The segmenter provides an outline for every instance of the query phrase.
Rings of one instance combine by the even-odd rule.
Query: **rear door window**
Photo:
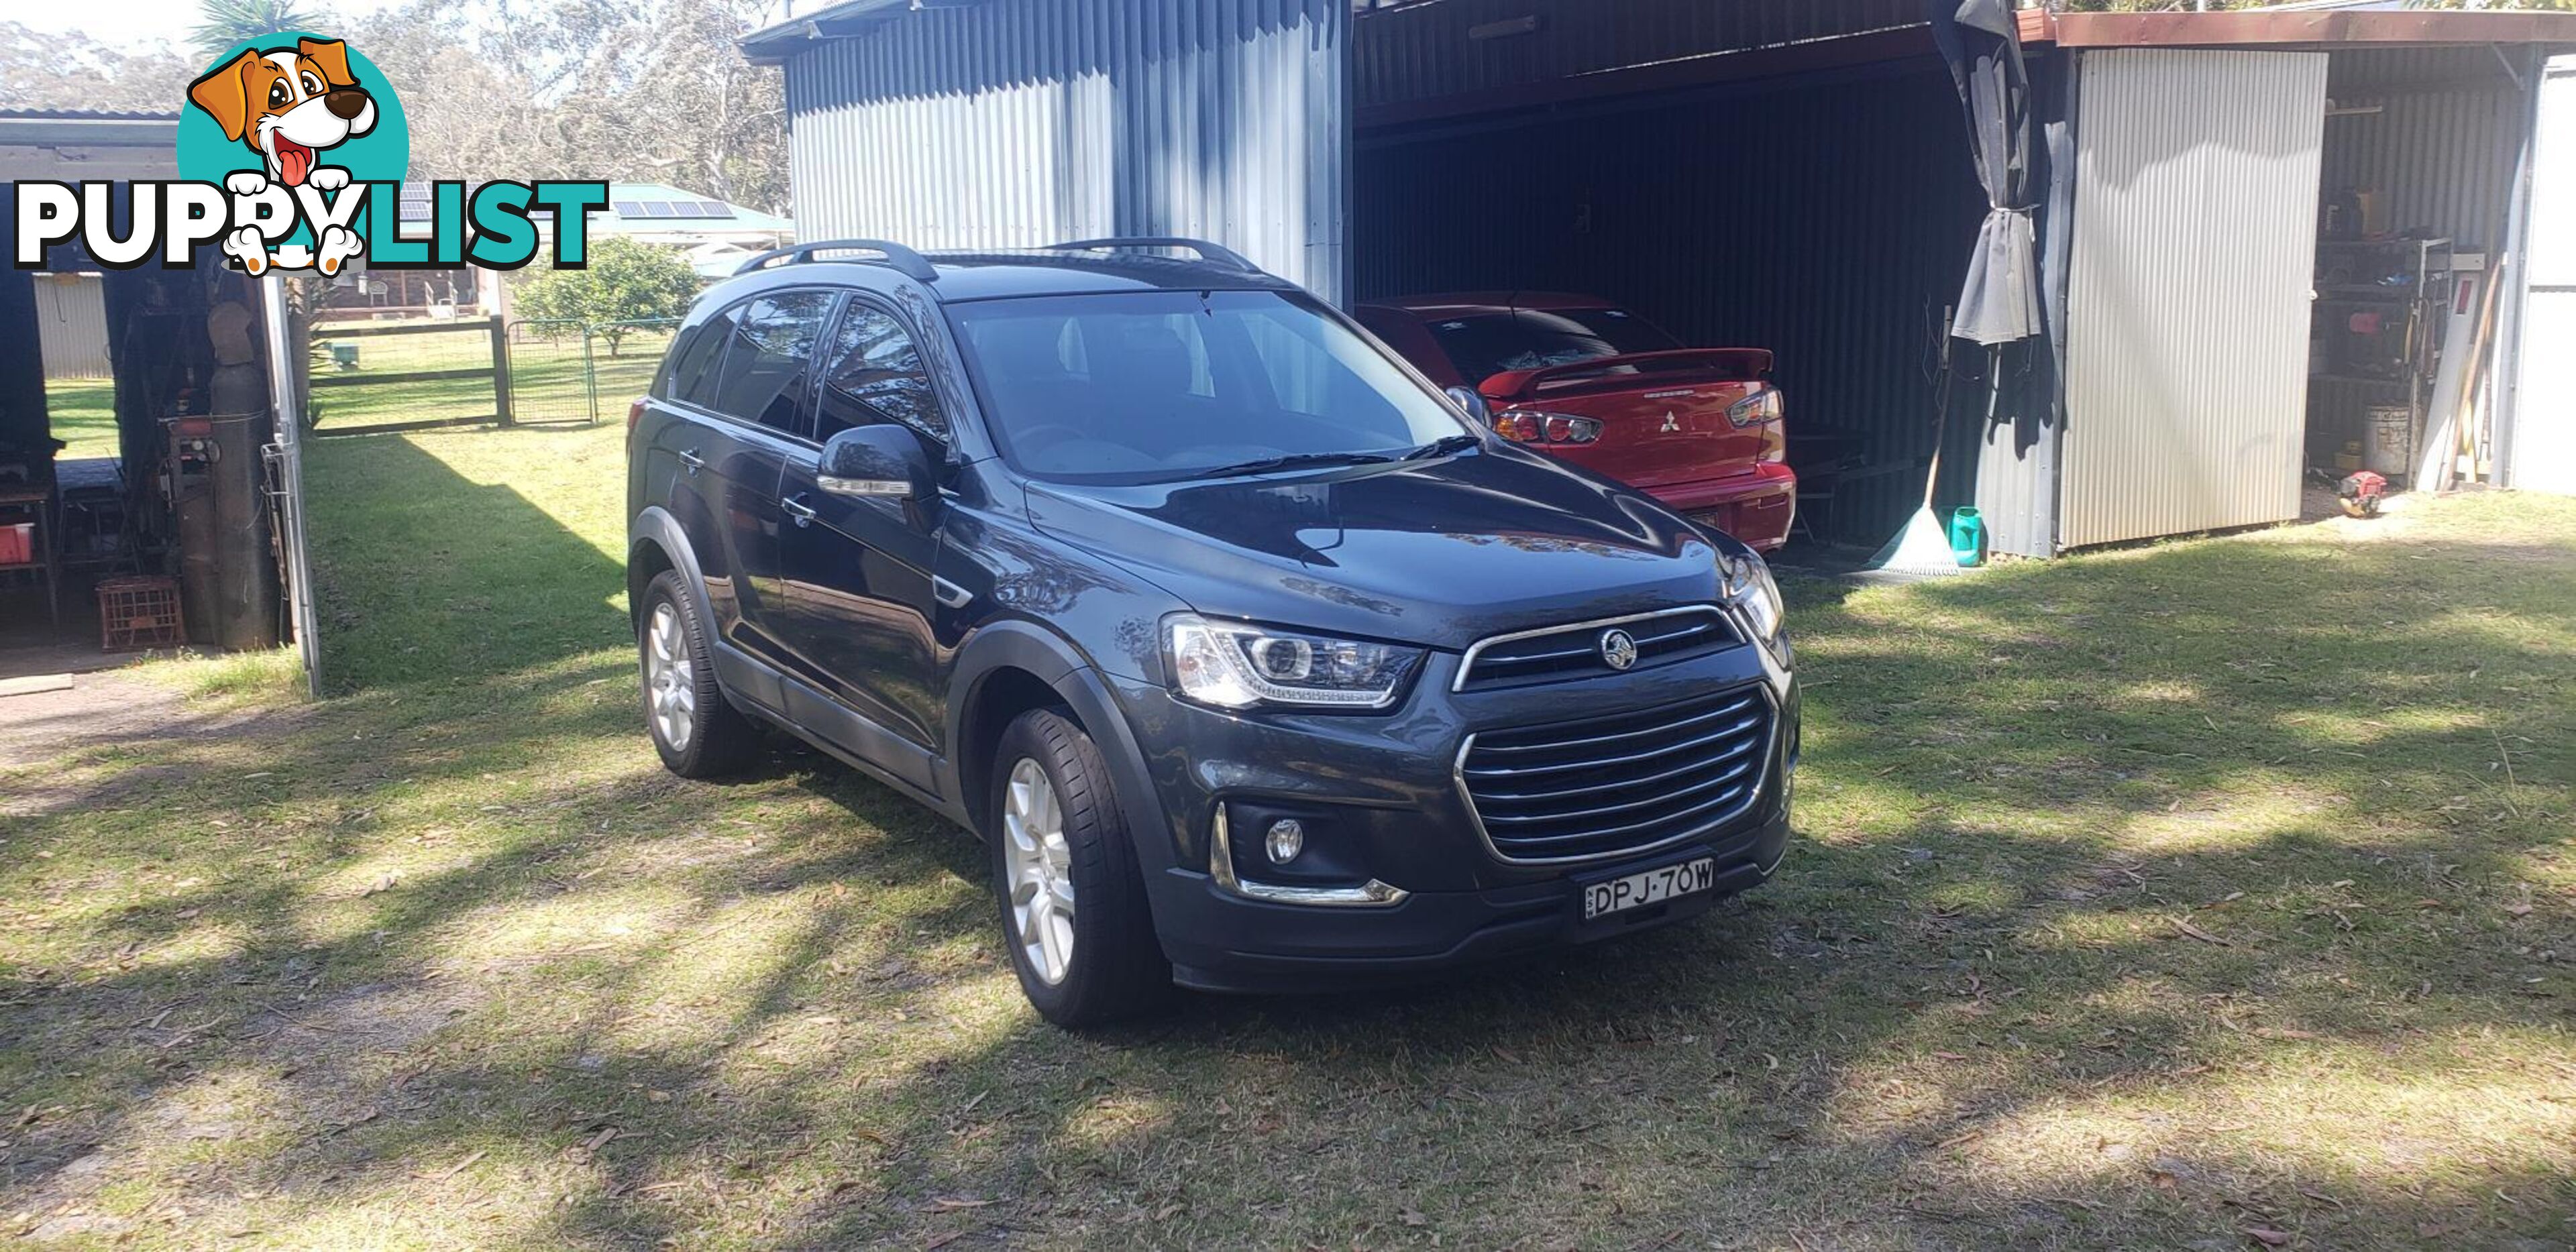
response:
[[[665,397],[702,408],[712,408],[720,364],[741,310],[739,306],[725,310],[699,325],[674,354],[666,382]]]
[[[825,358],[814,438],[820,442],[847,428],[895,422],[944,441],[949,435],[949,425],[912,333],[897,318],[863,301],[852,300]]]
[[[723,414],[798,438],[809,437],[814,427],[811,392],[807,384],[816,348],[838,297],[834,292],[808,289],[763,296],[749,303],[734,328],[724,359],[711,408]]]

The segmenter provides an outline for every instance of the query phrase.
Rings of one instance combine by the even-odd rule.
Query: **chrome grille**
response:
[[[1654,613],[1543,629],[1484,640],[1469,650],[1452,690],[1463,692],[1617,673],[1603,657],[1602,638],[1611,630],[1623,631],[1635,642],[1636,659],[1629,672],[1689,659],[1733,646],[1740,640],[1730,620],[1714,606],[1697,606]]]
[[[1705,834],[1741,816],[1758,794],[1770,753],[1774,713],[1759,686],[1645,710],[1471,736],[1458,761],[1457,779],[1495,853],[1507,862],[1534,863],[1589,861],[1646,851]]]

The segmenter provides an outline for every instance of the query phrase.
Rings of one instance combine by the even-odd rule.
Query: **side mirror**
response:
[[[1491,422],[1490,407],[1481,393],[1472,388],[1463,386],[1454,386],[1446,389],[1445,394],[1480,424],[1490,426]]]
[[[817,487],[828,494],[852,497],[884,497],[902,500],[928,500],[936,496],[931,463],[919,437],[907,428],[892,424],[876,424],[846,429],[832,436],[824,445],[819,459]]]

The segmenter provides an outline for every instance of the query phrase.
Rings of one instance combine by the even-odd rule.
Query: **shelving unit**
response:
[[[2422,437],[2432,379],[2437,368],[2442,325],[2452,289],[2451,239],[2321,240],[2318,246],[2311,349],[2309,418],[2312,458],[2327,464],[2349,443],[2360,442],[2365,466],[2375,463],[2383,470],[2413,464],[2414,443]],[[2371,448],[2378,436],[2370,415],[2374,409],[2394,406],[2403,400],[2409,418],[2403,455],[2374,459]]]

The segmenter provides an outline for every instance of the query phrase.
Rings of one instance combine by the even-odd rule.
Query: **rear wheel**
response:
[[[687,778],[707,778],[737,772],[751,761],[759,749],[759,729],[727,701],[717,683],[706,632],[681,574],[677,570],[663,572],[650,582],[639,619],[639,650],[648,733],[667,769]]]
[[[1025,713],[1005,731],[997,753],[994,794],[989,807],[995,883],[1006,944],[1024,993],[1044,1018],[1068,1028],[1098,1025],[1136,1016],[1160,1004],[1169,995],[1171,971],[1155,936],[1134,851],[1097,745],[1072,720],[1052,710]]]

